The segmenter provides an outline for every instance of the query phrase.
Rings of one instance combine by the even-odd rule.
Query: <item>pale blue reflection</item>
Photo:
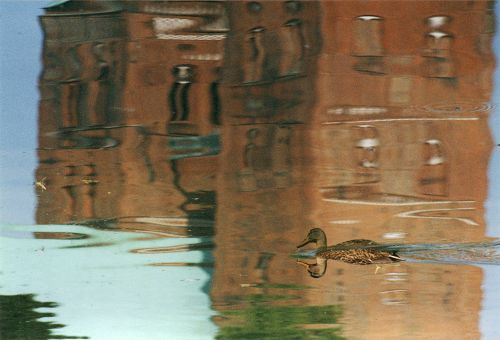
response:
[[[38,300],[55,302],[60,305],[51,311],[56,313],[55,321],[67,325],[55,333],[88,336],[93,339],[212,339],[217,329],[210,321],[211,312],[209,297],[202,290],[210,278],[206,272],[196,267],[154,267],[145,265],[160,262],[202,262],[202,252],[195,251],[166,254],[138,254],[129,252],[137,248],[151,248],[188,243],[197,243],[200,239],[169,239],[139,240],[144,234],[96,230],[79,226],[51,226],[5,226],[1,228],[1,244],[0,259],[2,268],[0,293],[5,295],[18,294],[36,294]],[[33,239],[33,231],[67,232],[87,234],[90,238],[78,240]],[[79,246],[100,242],[113,243],[110,247],[61,248],[69,246]]]
[[[490,113],[489,121],[492,133],[494,146],[490,161],[488,173],[489,177],[488,190],[488,198],[485,205],[486,211],[487,231],[487,236],[500,237],[500,179],[498,175],[500,174],[500,151],[498,145],[500,142],[500,121],[498,104],[500,104],[500,89],[498,85],[500,82],[500,73],[497,66],[494,74],[493,109]],[[500,328],[498,324],[500,312],[500,271],[498,267],[494,266],[483,266],[484,277],[482,286],[483,294],[482,308],[480,318],[480,328],[483,339],[500,339]],[[497,32],[494,39],[493,46],[496,57],[500,56],[500,39]],[[495,8],[496,21],[499,22],[500,17],[498,12],[500,8],[497,2]]]
[[[0,7],[0,145],[0,221],[11,223],[34,223],[34,213],[36,205],[36,199],[32,183],[34,182],[33,174],[37,163],[36,155],[37,139],[38,95],[38,77],[40,73],[42,34],[37,18],[42,12],[41,7],[47,4],[47,1],[8,1],[0,0]]]

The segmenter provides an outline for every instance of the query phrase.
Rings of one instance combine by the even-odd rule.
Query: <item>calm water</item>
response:
[[[500,45],[495,35],[495,9],[490,2],[334,2],[330,1],[198,2],[166,1],[144,2],[65,1],[48,6],[46,2],[0,2],[1,63],[0,272],[0,339],[497,339],[500,310],[500,194],[498,140],[500,125],[498,118],[495,55]],[[368,266],[324,259],[324,252],[353,251],[357,263],[365,261],[361,254],[385,252],[391,256]],[[333,245],[355,239],[373,240],[368,242]],[[312,228],[320,228],[322,233],[308,235]]]

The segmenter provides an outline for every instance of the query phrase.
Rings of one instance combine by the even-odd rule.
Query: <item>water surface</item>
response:
[[[0,337],[8,339],[84,338],[99,339],[248,339],[499,338],[495,317],[500,313],[498,242],[498,126],[495,79],[495,8],[488,2],[309,2],[289,1],[257,2],[89,2],[65,1],[40,10],[47,3],[1,3],[2,15],[10,24],[2,26],[2,76],[1,269],[0,304],[2,317]],[[330,261],[322,277],[312,277],[292,254],[312,227],[322,227],[330,245],[353,239],[370,239],[405,256],[406,261],[366,266]]]

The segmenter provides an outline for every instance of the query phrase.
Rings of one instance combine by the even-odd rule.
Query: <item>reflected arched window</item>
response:
[[[211,107],[210,122],[214,125],[221,125],[221,102],[219,92],[219,85],[221,77],[221,67],[215,67],[213,70],[214,78],[209,88],[210,95]]]
[[[265,29],[262,27],[257,27],[250,30],[245,36],[244,49],[244,82],[253,82],[261,80],[263,77],[264,60],[265,62],[266,53],[263,42],[263,37],[265,33]]]
[[[285,23],[281,30],[282,48],[282,54],[280,68],[280,75],[284,76],[298,74],[302,71],[304,61],[305,47],[305,40],[303,30],[303,24],[301,20],[297,19],[292,19]]]
[[[290,171],[292,164],[291,150],[292,128],[286,125],[281,125],[274,132],[272,144],[271,158],[273,173],[273,178],[275,183],[275,187],[280,188],[289,187],[291,179],[290,176]]]
[[[453,78],[455,75],[453,61],[451,55],[451,49],[453,37],[443,32],[431,32],[426,36],[427,44],[427,48],[424,56],[427,57],[426,66],[426,76],[436,78]]]
[[[370,15],[363,15],[355,18],[354,26],[353,53],[354,56],[370,57],[383,56],[384,52],[382,40],[383,36],[383,21],[382,17]]]
[[[425,41],[426,45],[424,51],[423,56],[427,58],[425,63],[426,67],[426,74],[428,77],[439,78],[452,78],[455,76],[454,71],[454,67],[451,53],[452,49],[453,39],[452,35],[443,30],[450,21],[450,17],[438,15],[440,16],[432,16],[427,19],[427,25],[430,31],[426,34]]]
[[[384,56],[383,39],[383,21],[382,17],[370,15],[363,15],[355,18],[354,22],[352,54],[358,59],[353,68],[357,71],[377,74],[384,73],[383,56]]]
[[[438,31],[434,31],[427,34],[426,39],[426,45],[425,56],[429,57],[442,58],[450,58],[451,54],[452,36],[444,32]]]
[[[194,67],[191,65],[178,65],[173,68],[173,74],[175,79],[169,94],[169,104],[171,115],[170,121],[188,121],[189,119],[190,108],[189,101],[189,90],[194,79]]]
[[[211,123],[215,125],[219,125],[221,124],[220,113],[221,109],[219,93],[219,81],[215,81],[210,84],[209,92],[210,90],[211,106]]]
[[[79,53],[79,45],[69,46],[63,53],[64,71],[64,78],[59,81],[61,88],[61,120],[63,128],[86,126],[87,96],[87,89],[81,78],[83,67]]]
[[[427,139],[423,145],[423,165],[422,163],[419,179],[419,192],[424,195],[441,196],[447,196],[447,166],[444,151],[444,147],[441,141],[436,139]]]
[[[112,89],[111,68],[109,47],[103,43],[97,43],[93,45],[92,50],[94,58],[94,73],[92,81],[89,85],[89,121],[90,125],[99,125],[107,123],[107,114],[111,109],[111,95]]]
[[[360,178],[355,182],[360,183],[374,183],[380,180],[378,170],[379,166],[380,144],[379,134],[376,127],[369,125],[360,125],[355,127],[354,135],[356,136],[355,147],[355,159],[357,168],[357,172]]]
[[[255,166],[258,155],[259,146],[257,144],[257,139],[261,131],[257,128],[249,129],[246,134],[247,142],[244,149],[243,155],[243,167],[240,171],[238,175],[238,184],[240,191],[253,191],[257,190],[257,185],[256,170],[257,170]]]

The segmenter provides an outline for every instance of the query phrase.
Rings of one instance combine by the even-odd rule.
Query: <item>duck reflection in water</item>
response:
[[[294,255],[298,263],[305,266],[312,277],[319,278],[325,274],[327,260],[331,259],[353,264],[383,264],[404,261],[409,262],[476,265],[500,265],[500,239],[490,239],[479,242],[455,243],[427,243],[405,244],[380,244],[370,240],[358,239],[347,241],[328,247],[326,236],[322,229],[316,228],[310,230],[305,240],[296,247],[301,248],[310,243],[315,243],[316,247],[312,249],[299,249]],[[314,263],[305,262],[299,259],[315,259]]]
[[[323,230],[319,228],[312,228],[309,232],[306,238],[296,248],[301,248],[310,243],[316,243],[316,248],[311,250],[302,250],[296,253],[299,257],[311,258],[316,257],[316,263],[309,263],[299,260],[297,262],[305,266],[312,277],[319,278],[326,272],[327,260],[337,260],[348,263],[361,265],[390,263],[404,261],[398,256],[397,251],[385,250],[383,245],[370,240],[360,239],[350,240],[331,246],[327,246],[327,239]]]

